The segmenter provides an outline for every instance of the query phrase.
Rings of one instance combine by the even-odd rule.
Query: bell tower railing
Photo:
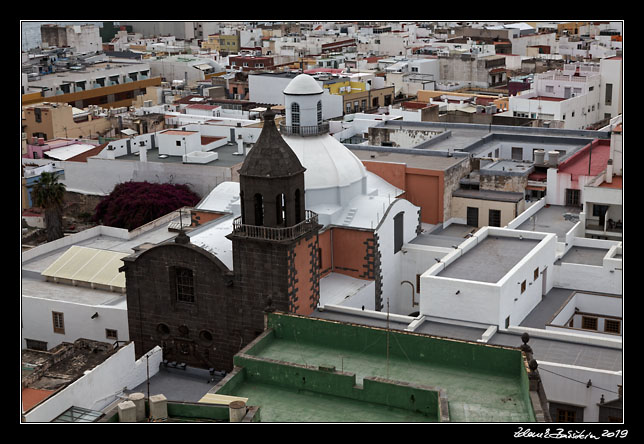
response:
[[[318,223],[318,216],[314,211],[306,210],[305,214],[306,218],[301,222],[293,226],[287,227],[271,227],[243,224],[241,215],[233,220],[233,234],[237,236],[242,236],[250,238],[281,241],[293,239],[305,233],[315,227]]]

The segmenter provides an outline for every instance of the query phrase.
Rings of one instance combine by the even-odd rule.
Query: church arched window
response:
[[[298,103],[293,103],[291,106],[291,126],[294,127],[293,130],[295,132],[299,132],[297,127],[301,126],[300,125],[300,108]]]
[[[317,103],[317,123],[319,126],[322,122],[322,103],[323,102],[319,101]]]
[[[281,193],[276,196],[276,221],[278,225],[285,224],[286,220],[286,216],[285,197],[284,193]]]
[[[296,218],[295,222],[296,224],[302,221],[301,214],[301,193],[299,188],[295,190],[295,196],[294,200],[295,208],[295,218]]]
[[[264,213],[264,208],[263,197],[260,193],[256,193],[254,197],[255,222],[254,225],[261,226],[263,225]]]

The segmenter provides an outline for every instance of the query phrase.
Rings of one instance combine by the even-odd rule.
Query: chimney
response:
[[[42,138],[38,138],[38,145],[43,146],[44,144],[44,138],[40,137]]]
[[[147,150],[145,145],[143,141],[142,140],[139,144],[139,154],[140,162],[144,163],[147,162]]]
[[[558,151],[548,151],[548,162],[550,167],[554,167],[558,166],[558,159],[559,155]]]
[[[613,161],[612,159],[608,159],[607,164],[605,176],[605,182],[610,184],[611,182],[612,184],[613,170]]]
[[[534,153],[534,163],[537,165],[543,165],[545,162],[545,151],[543,150],[535,150]]]
[[[243,138],[241,134],[238,135],[237,143],[238,147],[237,154],[242,155],[244,154],[244,151]]]

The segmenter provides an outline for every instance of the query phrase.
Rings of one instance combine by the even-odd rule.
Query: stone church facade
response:
[[[274,113],[270,110],[265,113],[262,133],[240,169],[240,183],[241,215],[233,221],[233,231],[227,236],[233,247],[233,266],[231,270],[211,252],[190,243],[190,237],[182,232],[173,240],[146,248],[135,249],[135,253],[123,259],[127,286],[128,319],[130,339],[134,341],[137,359],[155,346],[162,346],[165,360],[185,363],[190,366],[231,371],[233,356],[264,330],[264,313],[273,310],[307,315],[313,312],[319,301],[320,262],[317,215],[305,209],[304,184],[304,168],[278,132],[274,120]]]

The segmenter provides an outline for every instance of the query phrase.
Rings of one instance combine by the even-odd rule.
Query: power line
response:
[[[539,370],[541,371],[545,371],[552,374],[574,381],[585,385],[588,387],[588,382],[579,381],[577,380],[564,375],[559,374],[543,368],[544,367],[540,367]],[[606,391],[611,393],[618,394],[620,393],[607,389],[597,386],[592,386],[598,389]]]

